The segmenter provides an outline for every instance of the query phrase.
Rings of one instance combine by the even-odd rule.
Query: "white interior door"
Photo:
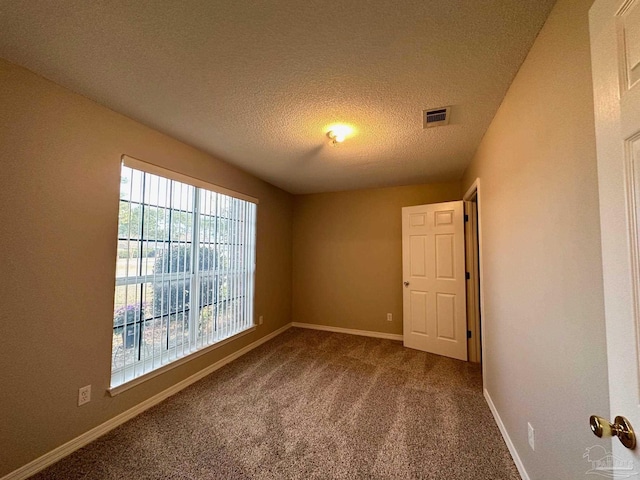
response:
[[[403,331],[404,346],[467,361],[467,340],[464,235],[464,214],[462,201],[408,207],[402,208],[403,278]]]
[[[638,338],[640,287],[640,254],[638,228],[640,197],[640,0],[596,0],[590,11],[590,27],[596,125],[605,307],[610,397],[611,410],[609,420],[618,415],[626,417],[636,429],[640,427],[640,416]],[[617,461],[615,470],[619,478],[627,478],[630,467],[639,473],[638,448],[634,451],[624,448],[618,440],[613,439],[613,453]]]

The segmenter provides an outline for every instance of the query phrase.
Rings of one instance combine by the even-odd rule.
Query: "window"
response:
[[[112,369],[111,388],[115,387],[253,327],[253,311],[256,222],[257,200],[126,157],[122,163],[112,347]]]

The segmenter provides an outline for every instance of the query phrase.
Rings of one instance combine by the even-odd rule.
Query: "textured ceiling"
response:
[[[466,167],[555,0],[380,0],[356,1],[279,0],[155,1],[106,0],[0,0],[0,55],[107,106],[240,167],[294,194],[457,180]],[[451,125],[422,130],[422,109],[452,105]],[[343,121],[355,127],[355,135],[333,148],[325,135],[327,125]]]

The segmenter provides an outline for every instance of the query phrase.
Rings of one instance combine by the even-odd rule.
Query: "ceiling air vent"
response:
[[[423,128],[428,128],[447,125],[449,124],[450,116],[450,111],[451,107],[441,107],[441,108],[425,110],[423,112]]]

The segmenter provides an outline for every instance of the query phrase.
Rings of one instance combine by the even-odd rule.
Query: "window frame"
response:
[[[156,175],[168,181],[175,181],[193,187],[192,212],[187,212],[193,217],[187,234],[192,240],[175,241],[170,238],[159,240],[171,250],[173,243],[189,252],[189,268],[161,274],[160,283],[170,280],[189,286],[190,296],[187,318],[189,345],[185,348],[184,343],[171,345],[167,342],[167,348],[156,352],[154,346],[151,356],[147,352],[142,359],[141,347],[142,339],[135,347],[134,360],[114,369],[114,358],[115,343],[112,336],[112,344],[109,392],[112,396],[220,347],[255,330],[255,288],[257,237],[258,199],[214,184],[123,155],[120,178],[125,167],[147,174]],[[244,215],[245,242],[240,250],[233,253],[242,257],[243,267],[240,274],[244,282],[238,292],[244,299],[238,308],[243,309],[241,317],[244,321],[235,328],[245,328],[218,340],[220,334],[214,330],[213,335],[198,333],[198,325],[204,308],[218,309],[217,303],[201,305],[200,290],[205,287],[200,278],[215,279],[221,272],[216,262],[212,270],[208,264],[205,270],[199,264],[201,249],[213,249],[214,256],[219,259],[221,245],[228,249],[232,248],[233,242],[228,239],[226,243],[220,244],[218,239],[203,240],[200,235],[201,223],[204,217],[216,218],[216,223],[223,217],[202,207],[201,197],[204,193],[218,202],[222,200],[231,204],[237,199],[248,203],[241,205],[241,214],[234,210],[234,216],[226,216],[226,222],[238,221]],[[126,274],[119,277],[116,268],[115,291],[120,286],[141,286],[141,291],[149,284],[159,281],[156,274],[137,272],[130,276],[128,264]],[[129,197],[127,201],[144,206],[162,208],[168,211],[182,211],[171,204],[161,207],[143,198],[138,202]],[[140,242],[140,256],[145,242],[158,242],[158,238],[144,237],[141,230],[139,239],[134,239],[128,234],[127,242]],[[146,321],[155,321],[156,317],[146,318],[142,315],[133,322],[139,324],[137,334],[141,339]],[[166,315],[168,332],[172,309],[169,305]],[[229,264],[225,273],[234,272],[233,265]],[[182,310],[183,336],[185,308],[183,304]],[[114,321],[117,304],[114,296]],[[233,230],[233,235],[238,237],[240,230]],[[118,243],[120,240],[120,223],[119,219]],[[159,318],[165,316],[161,308]],[[130,324],[124,319],[124,328]],[[128,309],[128,300],[123,305]],[[236,271],[230,275],[239,276]],[[125,347],[123,331],[123,352]],[[113,329],[117,328],[114,322]]]

